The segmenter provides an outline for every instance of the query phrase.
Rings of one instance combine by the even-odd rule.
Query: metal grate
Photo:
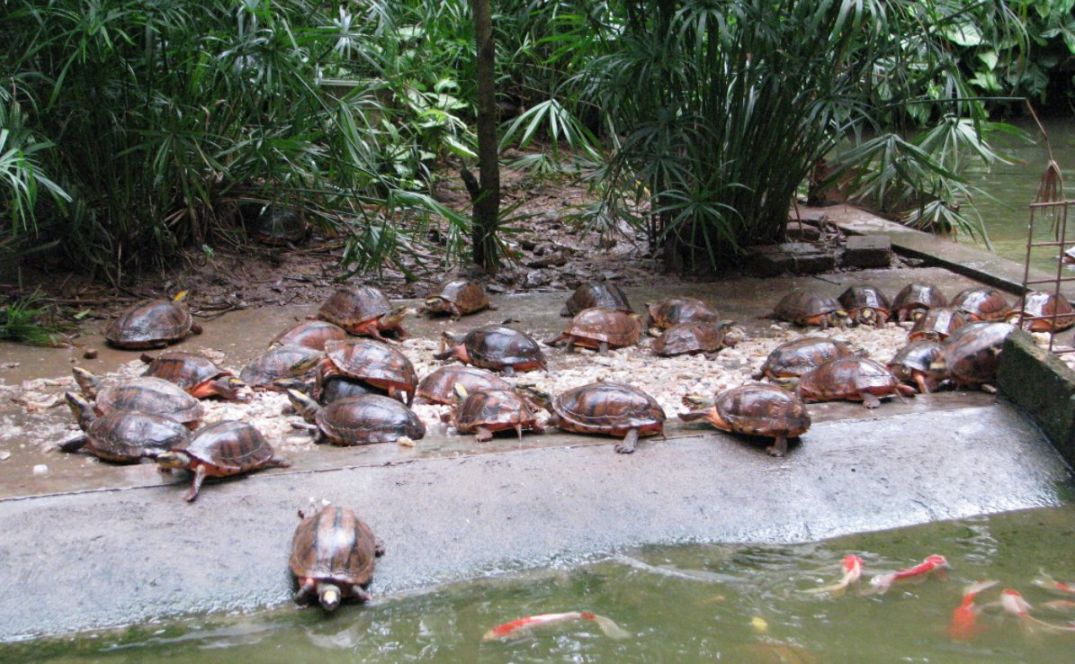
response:
[[[1043,201],[1039,200],[1029,205],[1028,235],[1024,268],[1023,285],[1019,306],[1019,327],[1026,327],[1025,323],[1041,320],[1048,320],[1050,329],[1057,330],[1058,322],[1063,326],[1065,320],[1075,318],[1075,312],[1061,313],[1057,306],[1051,315],[1039,316],[1029,316],[1025,310],[1026,295],[1031,290],[1050,292],[1041,286],[1052,284],[1051,293],[1058,301],[1062,298],[1061,287],[1063,283],[1075,281],[1075,276],[1064,276],[1065,247],[1069,247],[1067,236],[1067,225],[1070,210],[1075,203],[1073,200]],[[1055,277],[1050,279],[1029,279],[1029,274],[1032,251],[1041,248],[1055,248],[1056,266]],[[1052,221],[1053,241],[1035,241],[1035,225],[1043,221]],[[1049,336],[1048,349],[1057,354],[1075,352],[1075,347],[1054,348],[1054,342],[1058,332]]]

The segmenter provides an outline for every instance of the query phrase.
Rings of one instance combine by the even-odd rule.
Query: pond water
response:
[[[1075,632],[1037,630],[997,608],[986,608],[978,618],[979,633],[969,640],[953,640],[947,629],[965,585],[986,578],[999,583],[979,596],[979,605],[995,602],[1002,587],[1017,588],[1034,607],[1034,616],[1059,626],[1075,620],[1075,610],[1049,607],[1046,603],[1064,599],[1032,584],[1042,569],[1058,580],[1075,581],[1075,558],[1070,547],[1075,533],[1075,504],[1058,508],[1034,510],[848,537],[814,544],[782,547],[726,546],[688,546],[646,549],[572,569],[556,569],[456,585],[409,597],[382,599],[368,606],[346,606],[334,615],[291,608],[246,616],[213,617],[78,638],[0,646],[0,661],[71,662],[490,662],[606,661],[681,662],[1043,662],[1073,661]],[[483,642],[482,635],[495,625],[526,615],[584,609],[609,617],[630,634],[626,639],[609,639],[591,622],[571,622],[536,630],[513,640]],[[885,594],[862,594],[867,576],[912,565],[935,552],[947,557],[951,570],[914,585],[896,586]],[[802,591],[838,580],[840,559],[851,552],[865,559],[863,583],[841,596],[813,595]]]

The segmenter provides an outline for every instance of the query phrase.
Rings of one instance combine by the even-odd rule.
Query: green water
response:
[[[347,606],[334,615],[291,608],[255,615],[209,618],[75,639],[0,646],[0,661],[71,662],[502,662],[898,662],[1075,662],[1075,633],[1027,632],[1016,618],[994,609],[980,616],[981,634],[969,642],[952,641],[946,626],[966,584],[989,577],[1001,585],[981,595],[981,602],[991,602],[1006,585],[1020,590],[1042,618],[1060,624],[1075,620],[1075,612],[1052,611],[1039,605],[1056,597],[1030,583],[1041,567],[1060,580],[1075,581],[1075,506],[1058,507],[856,536],[814,544],[783,547],[684,546],[634,551],[628,559],[611,559],[568,570],[550,570],[447,587],[410,597],[380,600],[370,606]],[[839,578],[839,560],[848,552],[865,558],[865,576],[910,565],[933,553],[945,554],[952,567],[946,577],[895,588],[886,595],[864,595],[854,591],[840,597],[819,597],[801,591]],[[591,623],[571,623],[544,629],[510,641],[482,643],[483,632],[498,624],[524,615],[586,609],[611,617],[632,635],[623,641],[607,638]],[[767,623],[764,634],[751,623],[755,616]]]

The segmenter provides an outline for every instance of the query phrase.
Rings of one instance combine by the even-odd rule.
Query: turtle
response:
[[[943,344],[941,356],[931,364],[932,369],[945,372],[958,387],[975,387],[994,384],[996,380],[996,372],[1004,341],[1016,328],[1009,323],[987,322],[970,323],[957,331]]]
[[[72,370],[83,395],[90,399],[95,399],[94,409],[99,416],[115,411],[135,411],[167,417],[191,428],[195,427],[204,413],[204,408],[199,401],[174,383],[156,377],[140,377],[113,384],[102,385],[98,377],[78,366]]]
[[[1002,321],[1007,319],[1011,309],[1010,305],[1005,296],[995,289],[984,287],[972,287],[963,290],[952,299],[951,306],[961,310],[965,313],[969,321]]]
[[[357,339],[345,341],[328,341],[325,345],[325,355],[318,365],[318,395],[328,378],[339,377],[362,383],[387,392],[388,396],[412,404],[418,381],[413,365],[403,353],[385,344],[372,339]]]
[[[942,346],[940,342],[930,339],[923,339],[910,343],[899,350],[886,366],[896,378],[905,383],[917,386],[919,393],[930,393],[938,388],[945,377],[944,372],[932,369],[931,365],[941,356]]]
[[[461,434],[474,433],[477,442],[485,442],[491,439],[497,431],[515,430],[520,440],[524,429],[541,432],[532,404],[512,389],[491,389],[468,392],[461,384],[457,383],[455,389],[459,399],[453,414],[453,422],[456,429]]]
[[[578,313],[572,320],[569,326],[558,336],[546,341],[546,345],[555,346],[565,342],[568,352],[572,352],[574,347],[591,348],[605,354],[610,348],[619,348],[637,344],[641,335],[641,326],[638,316],[611,309],[589,308]]]
[[[300,244],[308,237],[310,229],[302,209],[283,205],[248,203],[243,206],[243,215],[247,230],[255,241],[269,246],[286,246]]]
[[[755,383],[743,385],[720,392],[706,410],[683,413],[678,416],[684,421],[694,421],[704,419],[717,428],[728,432],[772,438],[774,443],[765,449],[771,456],[784,456],[787,451],[788,438],[798,438],[810,428],[811,420],[804,402],[797,396],[777,386]],[[685,399],[689,407],[697,403]]]
[[[453,405],[457,404],[456,384],[462,385],[468,392],[511,389],[511,385],[491,372],[480,368],[456,365],[447,365],[439,368],[421,380],[417,387],[416,398],[418,403]]]
[[[382,395],[369,395],[340,399],[322,407],[308,396],[291,388],[287,393],[295,411],[317,429],[317,443],[325,441],[338,446],[348,446],[394,442],[405,436],[413,440],[421,439],[425,434],[425,425],[414,413],[399,401]]]
[[[344,398],[362,396],[373,394],[387,395],[384,390],[379,390],[367,384],[346,378],[342,376],[333,376],[324,380],[321,384],[316,386],[316,392],[317,400],[320,404],[325,405]]]
[[[782,343],[771,351],[762,367],[752,376],[755,380],[765,377],[776,382],[795,380],[828,360],[840,357],[849,357],[854,354],[850,347],[844,342],[822,337],[808,337]]]
[[[569,298],[560,313],[561,317],[573,317],[585,309],[598,307],[631,313],[634,313],[624,292],[615,284],[607,282],[595,282],[591,281],[580,284]]]
[[[738,343],[738,339],[728,334],[729,322],[688,322],[678,324],[667,329],[653,343],[652,350],[656,355],[665,356],[672,356],[686,354],[715,353],[723,348],[733,346]]]
[[[853,322],[862,325],[871,325],[875,327],[883,327],[891,315],[891,306],[887,297],[877,288],[869,285],[851,286],[838,297],[838,301],[844,308]]]
[[[245,366],[240,373],[240,379],[253,389],[279,391],[303,382],[304,377],[312,371],[324,357],[324,353],[305,346],[276,346],[268,350]]]
[[[711,308],[703,301],[693,298],[669,298],[660,302],[646,305],[648,317],[647,326],[664,330],[683,323],[716,323],[719,319],[717,311]]]
[[[796,390],[798,396],[808,402],[841,400],[862,401],[866,408],[877,408],[880,404],[879,397],[892,396],[915,395],[915,389],[903,384],[883,365],[875,361],[858,357],[844,357],[827,361],[801,377]]]
[[[372,581],[376,558],[384,554],[385,548],[366,523],[359,519],[351,509],[329,506],[308,517],[299,512],[301,520],[293,536],[289,565],[299,587],[293,599],[300,604],[312,601],[315,596],[325,611],[335,611],[343,598],[352,597],[364,602],[371,600],[368,588]]]
[[[775,317],[803,326],[809,326],[814,325],[826,329],[831,326],[845,327],[848,320],[848,315],[841,307],[838,301],[831,297],[797,289],[784,296],[777,304],[775,310]]]
[[[442,352],[435,354],[434,358],[440,360],[453,359],[482,368],[503,372],[507,375],[540,369],[544,370],[546,366],[545,357],[536,341],[527,334],[506,326],[493,324],[477,328],[469,332],[460,340],[453,335],[446,332],[442,338]]]
[[[1038,291],[1030,291],[1023,296],[1022,315],[1015,313],[1011,315],[1008,322],[1015,324],[1019,323],[1022,316],[1024,328],[1031,332],[1057,332],[1075,326],[1075,311],[1066,297]]]
[[[907,285],[898,292],[892,303],[893,314],[898,322],[905,322],[909,320],[916,320],[925,314],[930,309],[948,306],[948,300],[941,290],[931,284],[914,282]]]
[[[282,332],[271,341],[269,346],[301,346],[320,351],[324,350],[325,343],[330,340],[342,341],[348,338],[346,331],[337,325],[324,320],[309,320],[301,322]]]
[[[551,399],[546,395],[528,387],[521,388],[535,401],[553,413],[546,424],[571,432],[624,438],[615,447],[615,452],[622,454],[634,453],[639,436],[664,435],[665,412],[654,398],[639,389],[627,384],[610,382],[596,382],[571,389]]]
[[[431,315],[440,314],[450,314],[454,320],[466,315],[475,313],[491,307],[488,297],[480,284],[466,279],[455,279],[442,284],[435,293],[426,298],[424,305],[424,310]]]
[[[83,434],[60,445],[59,450],[66,452],[85,452],[104,460],[119,463],[138,463],[150,450],[166,451],[189,440],[190,432],[183,424],[167,417],[134,411],[114,411],[98,417],[91,404],[82,396],[66,391],[65,399],[78,421]]]
[[[961,310],[951,307],[936,307],[930,309],[922,316],[917,319],[908,334],[908,341],[914,341],[925,339],[931,339],[941,341],[948,338],[953,332],[964,326],[967,322],[967,317]]]
[[[194,322],[188,308],[184,302],[188,291],[182,291],[172,299],[158,299],[141,302],[125,310],[106,327],[105,334],[106,341],[112,346],[122,349],[139,349],[162,348],[168,345],[182,340],[190,334],[201,334],[202,328]]]
[[[231,372],[218,366],[210,359],[200,354],[178,351],[169,351],[154,357],[144,353],[140,359],[149,365],[143,375],[164,379],[176,384],[193,397],[201,399],[215,396],[228,400],[242,400],[241,391],[246,385]]]
[[[410,311],[404,307],[393,308],[389,301],[379,289],[369,286],[339,288],[320,308],[317,317],[340,326],[349,334],[357,336],[369,336],[382,341],[386,340],[382,333],[387,333],[402,339],[407,338],[401,322]]]
[[[194,474],[191,488],[183,498],[188,502],[193,502],[197,497],[205,477],[223,477],[247,473],[265,468],[290,466],[288,461],[275,456],[272,446],[255,427],[245,422],[230,420],[225,420],[207,426],[197,431],[186,443],[182,443],[168,451],[149,453],[150,458],[154,459],[163,470],[186,469]]]

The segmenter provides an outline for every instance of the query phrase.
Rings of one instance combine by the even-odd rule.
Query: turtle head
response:
[[[192,460],[191,456],[187,453],[181,450],[160,451],[160,452],[150,450],[145,452],[145,456],[149,457],[158,464],[161,468],[169,469],[181,469],[189,467]]]
[[[408,306],[402,305],[394,308],[388,313],[381,317],[380,322],[381,326],[393,327],[399,324],[409,315],[417,315],[417,310]]]
[[[836,326],[843,328],[850,326],[851,319],[849,313],[842,309],[839,309],[831,313]]]
[[[320,605],[327,611],[333,611],[339,606],[341,599],[341,591],[339,587],[333,584],[326,584],[319,584],[318,591],[318,597]]]
[[[212,387],[213,393],[224,399],[231,400],[249,400],[249,397],[244,397],[241,392],[246,386],[242,380],[234,376],[222,376],[212,380]]]
[[[466,400],[469,395],[469,393],[465,386],[458,382],[453,385],[453,390],[460,404],[462,404]]]
[[[96,398],[100,385],[100,378],[87,370],[80,367],[73,367],[72,371],[76,382],[84,396],[89,399]]]
[[[553,412],[552,407],[552,398],[550,394],[541,390],[535,384],[518,384],[515,388],[516,392],[538,407],[544,409],[549,412]]]
[[[92,406],[83,396],[70,392],[65,392],[65,397],[67,404],[78,421],[81,428],[85,429],[96,417]]]
[[[297,413],[302,416],[304,420],[310,423],[314,423],[316,414],[321,410],[321,406],[309,396],[295,389],[288,389],[286,392],[289,400]]]

